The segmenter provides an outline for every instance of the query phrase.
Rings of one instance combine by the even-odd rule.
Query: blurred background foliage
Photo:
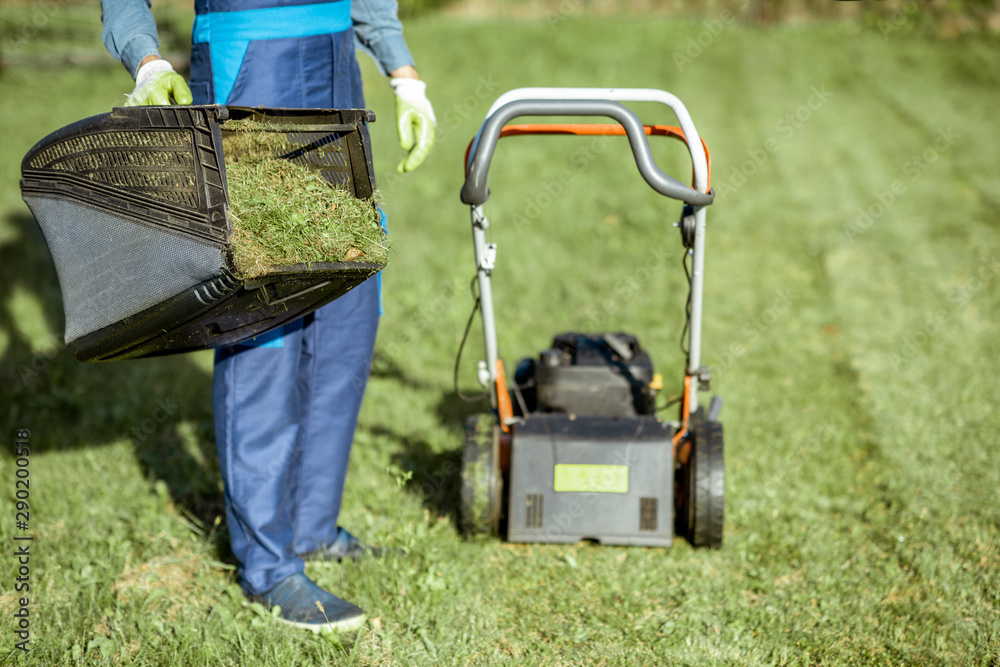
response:
[[[437,9],[452,13],[480,16],[504,16],[516,18],[545,17],[554,14],[587,13],[599,15],[624,14],[638,15],[647,14],[675,15],[690,18],[714,18],[729,9],[740,20],[763,25],[844,20],[860,20],[870,27],[878,29],[880,21],[891,21],[902,16],[915,18],[907,23],[906,30],[932,33],[947,37],[970,31],[1000,30],[1000,6],[996,0],[948,0],[944,2],[925,0],[841,2],[826,0],[506,0],[502,2],[491,0],[400,0],[400,12],[404,15],[413,15]]]
[[[1000,0],[924,0],[844,2],[819,0],[502,0],[399,0],[400,14],[404,19],[438,12],[459,17],[557,20],[571,16],[650,15],[673,16],[689,19],[717,20],[729,11],[737,21],[764,26],[768,25],[847,21],[859,23],[868,29],[887,35],[916,34],[950,38],[969,33],[1000,32]],[[0,0],[0,64],[45,66],[50,65],[106,65],[110,57],[100,49],[100,11],[93,0]],[[193,0],[153,0],[152,4],[159,26],[162,53],[182,68],[186,65],[193,17]],[[47,44],[45,53],[32,49],[32,45]],[[58,52],[51,52],[53,42],[62,45]]]

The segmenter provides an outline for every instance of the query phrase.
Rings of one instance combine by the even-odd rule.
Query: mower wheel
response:
[[[463,452],[460,513],[461,530],[468,536],[480,533],[499,534],[503,480],[500,465],[500,435],[496,417],[490,414],[482,414],[469,417],[466,424]]]
[[[693,426],[687,462],[681,464],[676,473],[676,532],[687,540],[693,547],[721,548],[723,536],[724,496],[724,443],[722,422],[699,420]]]

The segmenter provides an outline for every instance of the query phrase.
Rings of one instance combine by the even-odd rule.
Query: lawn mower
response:
[[[485,357],[478,365],[478,380],[489,392],[492,411],[468,418],[463,449],[460,520],[464,533],[504,534],[509,542],[575,543],[584,539],[606,545],[670,546],[675,531],[695,547],[719,548],[722,544],[724,491],[723,429],[719,417],[723,400],[714,396],[707,411],[700,405],[698,392],[709,390],[710,372],[701,363],[702,293],[706,207],[712,203],[709,154],[681,100],[667,92],[649,89],[524,88],[505,93],[494,103],[468,149],[461,200],[470,207],[476,269],[473,285],[483,324]],[[656,192],[683,203],[679,226],[689,289],[683,345],[688,356],[680,395],[671,403],[680,404],[677,420],[661,419],[655,399],[664,386],[637,337],[621,332],[562,333],[535,359],[521,360],[510,383],[499,351],[490,278],[497,265],[497,245],[486,240],[489,223],[482,209],[488,198],[487,174],[499,138],[534,134],[626,135],[641,176]],[[693,166],[692,188],[662,172],[653,159],[647,136],[675,137],[686,144]],[[660,102],[672,110],[681,126],[644,125],[624,102]],[[522,116],[607,117],[616,123],[507,125]],[[471,316],[456,359],[456,392],[460,357],[473,320]]]

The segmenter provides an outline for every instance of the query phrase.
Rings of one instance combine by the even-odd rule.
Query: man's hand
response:
[[[159,105],[172,105],[171,98],[177,105],[187,105],[192,103],[193,99],[191,91],[182,77],[174,71],[168,61],[156,58],[146,58],[140,66],[136,74],[136,85],[132,94],[128,96],[125,106]]]
[[[396,96],[396,112],[397,128],[401,147],[410,153],[398,164],[397,171],[403,173],[416,169],[424,160],[434,145],[436,120],[432,106],[426,95],[426,83],[416,78],[416,71],[410,66],[392,72],[393,78],[389,81]]]

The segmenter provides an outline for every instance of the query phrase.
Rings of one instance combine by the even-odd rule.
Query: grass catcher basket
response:
[[[91,361],[137,358],[218,347],[243,341],[303,316],[342,295],[385,266],[385,249],[374,196],[375,182],[367,124],[375,119],[369,110],[273,109],[211,106],[121,108],[77,122],[49,135],[31,149],[22,162],[21,193],[41,228],[57,269],[65,311],[65,342],[78,360]],[[326,256],[249,271],[237,264],[232,210],[226,172],[225,138],[241,122],[267,134],[270,157],[298,165],[309,180],[319,175],[328,184],[349,193],[349,204],[367,206],[369,233],[381,252],[369,254],[350,246],[345,257]],[[283,196],[292,210],[296,207],[295,195]]]

